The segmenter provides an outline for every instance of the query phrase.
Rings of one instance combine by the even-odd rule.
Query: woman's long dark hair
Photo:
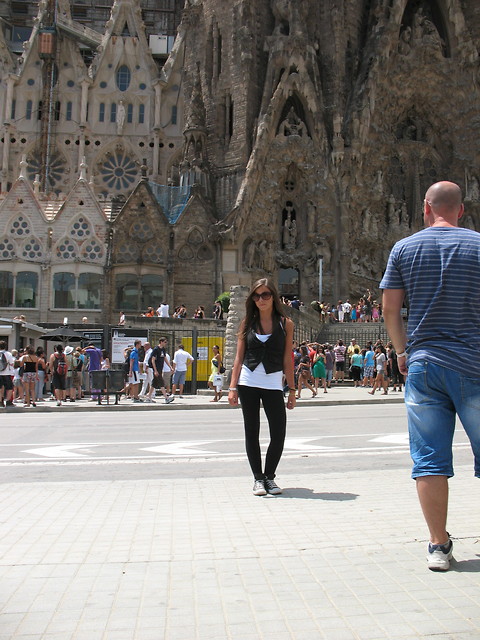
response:
[[[243,331],[241,336],[245,341],[249,331],[252,329],[260,329],[260,316],[258,308],[253,298],[253,295],[260,286],[264,286],[268,288],[272,294],[273,302],[273,307],[272,312],[274,321],[277,317],[279,321],[284,315],[283,307],[275,284],[268,278],[261,278],[254,283],[245,302],[246,310]]]

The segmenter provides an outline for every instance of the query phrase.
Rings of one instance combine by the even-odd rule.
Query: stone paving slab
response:
[[[133,481],[8,484],[0,485],[0,640],[414,640],[478,640],[480,636],[480,528],[477,493],[479,486],[469,467],[459,467],[451,485],[450,530],[455,539],[455,561],[447,574],[428,572],[425,561],[426,531],[408,470],[379,470],[279,477],[285,489],[284,496],[253,497],[249,477]]]

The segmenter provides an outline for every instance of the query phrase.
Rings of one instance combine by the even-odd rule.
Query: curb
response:
[[[68,403],[58,407],[54,403],[40,406],[27,408],[21,407],[6,407],[4,411],[11,414],[28,413],[46,413],[67,412],[72,413],[98,411],[114,412],[119,411],[126,411],[187,410],[216,410],[220,408],[237,409],[241,407],[230,407],[227,402],[215,403],[189,403],[187,398],[185,402],[178,402],[176,398],[176,401],[167,405],[161,402],[154,404],[105,404],[89,403],[89,405]],[[362,405],[399,404],[404,404],[404,397],[396,397],[380,398],[332,400],[322,400],[309,398],[296,403],[296,409],[305,406],[334,406],[341,405],[345,406]]]

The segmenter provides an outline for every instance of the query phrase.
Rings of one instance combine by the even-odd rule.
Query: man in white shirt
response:
[[[173,371],[174,369],[173,377],[172,394],[176,395],[177,384],[179,387],[179,396],[182,398],[187,369],[193,361],[194,359],[191,354],[184,350],[184,344],[179,344],[177,350],[174,355],[173,362]]]
[[[139,395],[144,397],[147,396],[147,389],[152,386],[153,374],[153,369],[148,364],[152,352],[152,348],[149,342],[147,342],[142,346],[144,346],[145,354],[143,364],[143,373],[144,377],[141,391]],[[153,402],[150,395],[146,402]]]
[[[344,318],[344,322],[350,322],[351,318],[352,305],[351,305],[349,300],[347,300],[343,305]]]
[[[166,302],[162,302],[158,308],[157,311],[157,315],[160,317],[169,317],[169,306]]]
[[[6,349],[7,345],[5,341],[0,341],[0,394],[1,400],[0,402],[1,406],[14,406],[13,401],[13,384],[12,377],[14,374],[14,363],[15,361],[13,355]],[[5,397],[6,403],[3,401]]]

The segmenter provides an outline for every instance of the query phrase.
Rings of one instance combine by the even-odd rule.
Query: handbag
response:
[[[224,374],[226,370],[224,366],[222,365],[219,369],[219,373],[222,374]]]

